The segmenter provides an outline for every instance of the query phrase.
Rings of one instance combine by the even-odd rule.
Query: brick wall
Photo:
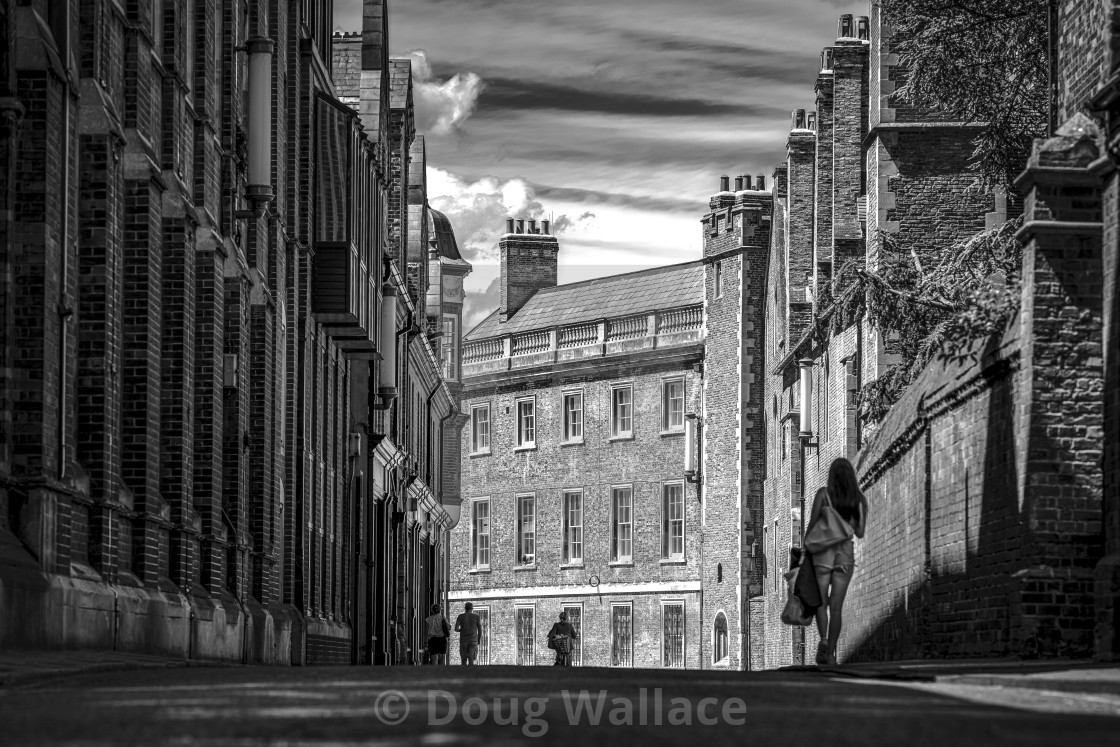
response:
[[[0,455],[0,528],[43,569],[43,582],[0,611],[22,623],[1,625],[4,646],[108,646],[238,660],[248,639],[249,661],[350,660],[355,493],[350,484],[348,439],[371,415],[350,412],[351,362],[311,312],[312,175],[315,169],[313,105],[331,50],[309,47],[302,31],[311,23],[314,40],[329,39],[330,20],[301,18],[299,4],[205,0],[173,4],[136,1],[71,3],[73,38],[43,42],[19,37],[14,51],[16,91],[27,112],[17,153],[2,173],[13,211],[0,213],[19,278],[3,278],[3,391],[5,440]],[[256,135],[243,115],[248,60],[234,48],[256,33],[276,39],[272,81],[273,219],[244,217],[246,140]],[[388,229],[381,213],[358,251],[376,264]],[[405,141],[412,138],[407,64],[396,101]],[[43,29],[63,28],[35,17],[45,5],[20,6],[21,22]],[[78,596],[63,591],[72,572],[92,582]],[[113,607],[116,583],[129,586],[134,606]],[[380,195],[390,187],[380,172],[363,189]],[[372,105],[387,112],[391,93],[386,85]],[[73,58],[77,85],[67,90],[65,64]],[[60,55],[43,57],[40,43],[61,45]],[[404,247],[409,230],[398,222],[393,237]],[[0,584],[21,583],[0,567]],[[397,167],[407,166],[407,143],[398,152]],[[315,612],[293,631],[295,616]],[[254,619],[245,637],[245,605]],[[384,131],[369,132],[386,149]]]
[[[699,401],[701,377],[688,366],[669,367],[650,359],[640,364],[623,362],[615,374],[602,373],[566,375],[562,368],[533,384],[504,384],[500,381],[466,380],[462,411],[470,414],[472,405],[489,403],[491,416],[491,449],[488,455],[471,455],[471,425],[463,429],[462,515],[450,538],[453,598],[493,605],[493,629],[510,638],[513,604],[507,596],[518,593],[517,602],[537,605],[538,647],[561,602],[579,602],[588,616],[584,634],[586,664],[609,665],[610,627],[600,609],[599,595],[590,590],[588,578],[595,574],[603,585],[626,584],[636,589],[653,584],[663,591],[603,595],[603,609],[609,611],[609,600],[634,602],[636,666],[660,666],[660,598],[694,598],[700,573],[701,511],[694,484],[684,483],[685,527],[685,562],[661,562],[662,483],[683,480],[683,435],[661,433],[661,387],[664,376],[683,376],[686,384],[686,404]],[[631,485],[633,492],[633,563],[618,565],[610,562],[611,489],[615,485]],[[577,566],[561,567],[562,490],[583,490],[583,563]],[[491,517],[491,558],[489,572],[471,571],[471,500],[489,497]],[[536,556],[534,565],[516,561],[517,496],[535,494],[536,518]],[[629,383],[633,386],[633,440],[610,440],[610,384]],[[562,445],[562,393],[573,390],[583,391],[584,438],[581,444]],[[516,399],[522,396],[535,396],[537,424],[536,449],[515,452]],[[513,642],[494,638],[492,663],[516,663]],[[688,635],[700,636],[699,604],[693,601],[686,612]],[[725,585],[731,588],[738,560],[734,555],[725,565]],[[697,648],[689,648],[689,666],[696,666]],[[672,584],[687,584],[690,592],[673,591]]]

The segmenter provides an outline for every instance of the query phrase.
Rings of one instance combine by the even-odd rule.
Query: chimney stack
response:
[[[534,225],[528,234],[524,229],[524,219],[517,219],[521,227],[516,234],[502,236],[499,241],[500,261],[500,293],[499,320],[504,323],[517,313],[539,290],[557,286],[557,258],[559,246],[555,237],[537,232]],[[541,221],[547,234],[546,221]]]
[[[855,36],[854,31],[853,18],[853,14],[844,14],[840,16],[838,23],[838,38],[851,38]]]
[[[721,175],[720,180],[720,191],[725,192],[729,191],[729,185],[730,181],[728,175]]]
[[[515,232],[515,219],[511,217],[506,217],[506,233],[511,234]]]
[[[757,175],[756,180],[757,184],[756,189],[760,191],[765,191],[765,179],[764,175]]]
[[[869,42],[870,36],[869,18],[866,16],[860,16],[857,21],[857,30],[858,38]]]
[[[542,231],[544,235],[550,235],[550,225],[551,221],[548,219],[543,219],[541,222],[542,227]]]

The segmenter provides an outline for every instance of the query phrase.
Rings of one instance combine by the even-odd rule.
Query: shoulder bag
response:
[[[804,538],[804,546],[809,552],[814,554],[839,544],[854,537],[854,530],[848,522],[844,520],[831,504],[830,498],[826,488],[824,501],[817,519],[809,529]]]

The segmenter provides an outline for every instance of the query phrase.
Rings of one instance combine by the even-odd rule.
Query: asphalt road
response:
[[[593,745],[775,745],[795,747],[850,745],[933,745],[937,747],[1116,744],[1120,726],[1120,696],[859,679],[812,672],[737,673],[499,667],[461,668],[211,668],[207,667],[89,674],[0,690],[0,745],[105,745],[423,745],[560,743],[589,747]]]

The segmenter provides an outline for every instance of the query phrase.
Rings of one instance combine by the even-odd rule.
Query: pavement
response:
[[[947,659],[943,660],[912,660],[850,664],[836,667],[788,666],[773,671],[795,673],[822,673],[827,675],[865,679],[1007,687],[1086,693],[1105,693],[1120,696],[1120,665],[1100,663],[1085,659]],[[238,667],[230,663],[182,659],[116,651],[86,650],[18,651],[0,649],[0,689],[47,680],[108,671],[197,667]]]
[[[88,650],[17,651],[0,649],[0,690],[46,680],[67,678],[90,673],[124,670],[162,669],[193,666],[229,666],[215,662],[208,662],[116,651]]]
[[[753,744],[912,745],[975,747],[1067,744],[1115,746],[1120,724],[1120,667],[1070,660],[949,660],[876,663],[827,668],[799,667],[752,673],[702,670],[522,667],[277,667],[222,665],[115,652],[0,652],[0,743],[26,745],[315,745],[519,745],[529,741],[590,747],[640,741],[644,747],[702,741],[704,746]]]

